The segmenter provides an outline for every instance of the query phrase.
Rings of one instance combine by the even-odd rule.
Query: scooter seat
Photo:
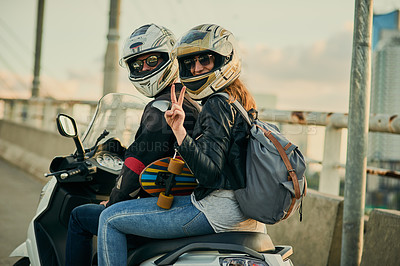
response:
[[[244,246],[258,252],[263,252],[274,251],[275,247],[271,239],[268,234],[255,232],[226,232],[222,233],[182,238],[172,239],[150,239],[139,241],[145,244],[136,247],[130,246],[128,252],[128,265],[138,265],[144,261],[161,254],[164,254],[192,243],[223,243],[236,244]],[[128,239],[128,243],[133,242]]]

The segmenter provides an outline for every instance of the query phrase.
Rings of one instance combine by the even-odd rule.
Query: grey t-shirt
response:
[[[266,233],[266,229],[264,224],[252,219],[245,217],[241,211],[238,203],[234,195],[234,191],[220,189],[213,192],[200,201],[196,201],[193,192],[191,196],[191,200],[195,207],[204,213],[210,224],[216,233],[231,231],[249,231]]]

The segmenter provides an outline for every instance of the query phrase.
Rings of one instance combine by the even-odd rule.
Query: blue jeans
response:
[[[92,243],[93,235],[97,235],[100,214],[105,208],[105,206],[98,204],[87,204],[85,205],[79,206],[73,209],[71,213],[68,228],[66,248],[66,266],[70,266],[91,265],[92,253]]]
[[[131,234],[144,237],[153,238],[162,238],[166,239],[208,234],[215,233],[202,212],[201,212],[191,203],[190,196],[175,196],[172,207],[168,210],[160,208],[156,204],[158,198],[154,197],[130,200],[117,203],[105,209],[100,215],[98,235],[98,260],[99,266],[108,265],[127,265],[127,249],[126,234]]]

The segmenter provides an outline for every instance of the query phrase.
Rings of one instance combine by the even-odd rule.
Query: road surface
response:
[[[29,223],[35,212],[39,198],[40,193],[44,183],[18,168],[1,159],[0,160],[0,179],[1,183],[0,188],[0,266],[12,265],[20,258],[10,258],[9,255],[18,245],[25,241]]]

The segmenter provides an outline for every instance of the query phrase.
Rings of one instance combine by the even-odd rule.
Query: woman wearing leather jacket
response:
[[[165,112],[165,117],[177,140],[176,149],[194,174],[199,184],[190,196],[175,197],[171,209],[165,210],[156,206],[156,199],[150,198],[121,202],[114,205],[102,212],[99,223],[98,240],[99,265],[126,265],[126,259],[126,234],[155,238],[173,238],[231,231],[253,231],[264,232],[264,226],[260,223],[244,216],[234,196],[234,190],[245,187],[245,174],[246,152],[249,127],[243,118],[230,103],[237,99],[247,111],[256,107],[254,99],[239,79],[241,64],[234,35],[218,25],[207,24],[194,27],[181,37],[175,48],[179,64],[180,79],[185,86],[182,91],[186,90],[193,99],[202,101],[203,106],[195,125],[192,137],[188,135],[183,125],[185,118],[185,112],[182,107],[184,99],[181,95],[177,100],[175,93],[175,86],[171,87],[171,109]],[[229,95],[229,100],[215,92],[223,92]]]

